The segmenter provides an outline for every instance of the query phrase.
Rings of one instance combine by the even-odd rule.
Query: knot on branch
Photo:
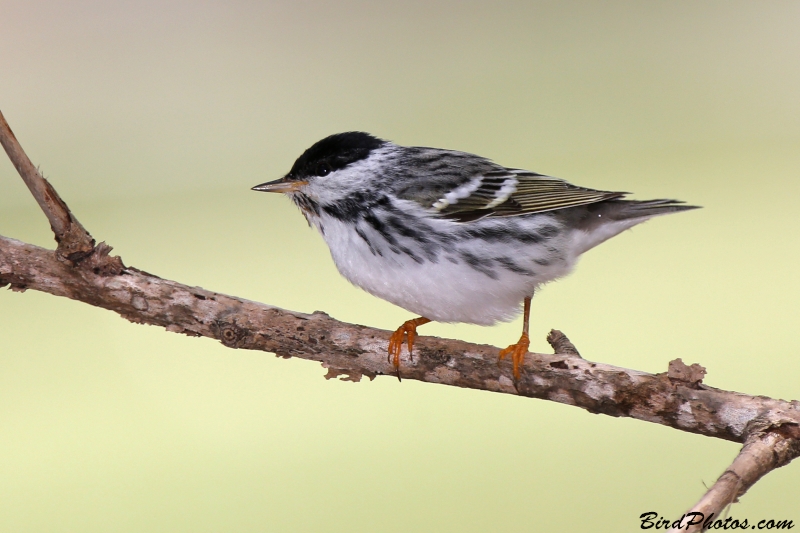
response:
[[[54,231],[55,239],[58,245],[56,250],[59,257],[65,259],[70,262],[76,264],[91,256],[94,250],[95,240],[78,224],[70,223],[66,232],[57,232],[55,228],[51,227]]]
[[[773,468],[778,468],[784,466],[800,455],[800,424],[796,418],[792,418],[776,413],[766,413],[749,421],[745,429],[745,437],[743,451],[749,447],[768,445],[771,450],[770,457],[773,463]]]
[[[103,241],[93,248],[91,252],[77,260],[71,261],[75,264],[94,273],[96,275],[107,277],[120,275],[126,268],[120,257],[108,255],[114,249]]]
[[[50,221],[52,230],[57,244],[57,255],[73,263],[78,263],[93,254],[95,247],[95,240],[73,215],[66,204],[49,182],[37,171],[33,178],[38,178],[42,193],[41,198],[37,197],[43,210]]]
[[[245,341],[250,334],[250,331],[231,322],[218,321],[214,324],[217,331],[217,337],[225,346],[233,348],[239,348],[243,346]]]

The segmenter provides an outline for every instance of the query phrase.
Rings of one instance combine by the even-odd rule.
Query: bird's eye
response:
[[[325,162],[322,162],[317,165],[316,171],[316,175],[319,176],[325,176],[329,174],[332,170],[332,169],[329,163]]]

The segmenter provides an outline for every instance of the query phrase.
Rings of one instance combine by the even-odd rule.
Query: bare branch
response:
[[[0,142],[17,170],[48,219],[58,244],[58,253],[64,258],[77,263],[91,254],[94,248],[95,241],[71,213],[67,206],[47,180],[43,178],[23,150],[1,112],[0,113]]]
[[[747,432],[748,436],[742,449],[733,462],[718,479],[695,506],[684,515],[681,528],[676,528],[669,530],[690,532],[703,531],[704,525],[709,525],[718,519],[726,507],[732,504],[763,476],[773,470],[787,464],[800,454],[800,429],[794,420],[784,419],[768,414],[764,417],[757,417],[748,423]]]
[[[55,259],[51,251],[0,236],[0,283],[22,290],[31,288],[115,311],[132,322],[162,326],[174,332],[217,339],[228,347],[268,351],[283,357],[298,357],[322,362],[329,369],[329,375],[345,374],[353,378],[395,373],[386,355],[389,332],[338,321],[321,312],[307,315],[184,285],[131,268],[111,277],[88,269],[77,269]],[[403,378],[545,399],[577,406],[594,413],[635,418],[721,439],[744,442],[750,421],[769,416],[800,427],[800,404],[715,389],[693,380],[684,380],[664,374],[655,375],[589,361],[573,355],[529,354],[521,379],[513,381],[509,363],[498,361],[498,348],[430,337],[420,337],[416,343],[413,361],[405,358],[400,366]]]

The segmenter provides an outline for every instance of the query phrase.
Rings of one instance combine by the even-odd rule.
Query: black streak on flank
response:
[[[526,244],[538,244],[543,241],[543,237],[536,233],[529,233],[511,229],[507,229],[495,226],[496,227],[472,228],[465,231],[468,237],[479,239],[489,242],[504,242],[517,241]]]
[[[369,249],[372,254],[378,256],[382,256],[381,251],[373,246],[373,245],[364,232],[360,227],[356,226],[355,229],[356,234],[366,243]]]
[[[466,237],[479,239],[489,242],[508,242],[515,241],[525,244],[539,244],[556,236],[560,233],[560,229],[556,226],[552,225],[545,225],[537,231],[525,231],[518,228],[485,227],[481,228],[470,228],[464,230]]]
[[[417,263],[420,264],[424,263],[424,260],[412,252],[409,248],[400,246],[400,249],[403,253],[409,256],[413,260]]]
[[[462,252],[460,254],[462,258],[470,267],[479,272],[486,275],[493,280],[497,280],[499,277],[495,271],[491,269],[492,265],[492,261],[490,260],[483,259],[468,252]]]
[[[410,257],[416,262],[421,264],[425,261],[408,248],[399,244],[393,233],[389,230],[383,222],[371,212],[369,212],[364,215],[364,221],[366,222],[385,239],[390,246],[390,250],[394,253],[398,255],[402,253]]]
[[[386,225],[394,232],[420,245],[425,256],[428,260],[434,263],[438,263],[438,251],[440,246],[432,242],[430,238],[425,233],[428,228],[423,225],[418,225],[415,229],[405,223],[406,222],[414,223],[415,222],[412,218],[404,222],[398,215],[391,215],[386,218]],[[408,253],[418,263],[422,262],[414,253]]]
[[[391,251],[396,254],[405,254],[421,265],[425,260],[397,240],[401,237],[409,239],[420,245],[426,258],[434,263],[438,262],[437,252],[439,247],[425,232],[427,228],[423,225],[413,226],[413,220],[408,219],[404,220],[401,212],[394,207],[386,196],[372,196],[359,192],[334,204],[322,206],[322,210],[330,216],[344,222],[356,225],[361,221],[365,222],[387,242]],[[381,255],[380,251],[370,242],[362,229],[357,227],[355,232],[367,243],[373,255]]]
[[[530,270],[520,266],[511,259],[507,257],[497,257],[493,259],[503,267],[511,272],[528,276],[535,276],[534,272]]]
[[[560,232],[559,228],[555,226],[551,225],[546,225],[538,230],[539,235],[545,238],[551,238],[557,236]]]
[[[363,216],[365,222],[366,222],[386,240],[389,244],[393,246],[393,252],[398,246],[397,241],[392,233],[388,231],[385,225],[373,213],[369,212]]]
[[[407,225],[396,215],[392,215],[386,218],[386,224],[392,228],[396,232],[402,236],[422,242],[426,242],[429,240],[423,234]]]

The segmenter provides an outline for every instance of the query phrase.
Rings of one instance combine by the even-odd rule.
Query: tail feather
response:
[[[581,253],[630,228],[653,217],[667,214],[696,209],[701,206],[685,205],[680,200],[662,199],[643,201],[612,199],[588,205],[575,226],[581,231],[577,233],[575,245],[577,253]]]
[[[670,199],[660,199],[643,201],[631,200],[620,200],[616,199],[597,203],[589,207],[595,214],[618,221],[641,218],[649,218],[661,215],[697,209],[701,206],[687,205],[682,201]]]

